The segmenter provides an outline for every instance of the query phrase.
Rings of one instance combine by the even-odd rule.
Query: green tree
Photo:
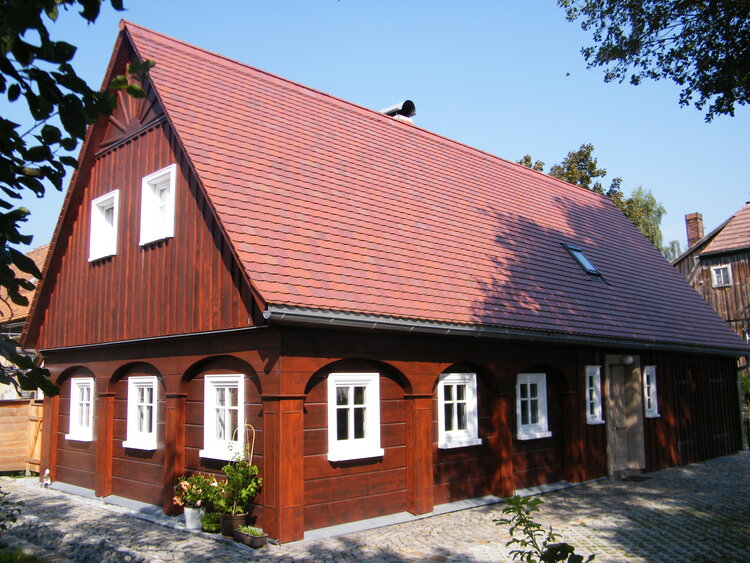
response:
[[[583,144],[579,149],[569,152],[561,163],[550,166],[549,175],[572,184],[580,186],[605,196],[611,200],[620,210],[658,249],[662,250],[662,235],[660,229],[661,220],[666,211],[662,204],[657,201],[650,190],[639,187],[628,198],[623,194],[621,188],[622,178],[614,178],[606,189],[602,181],[607,174],[606,169],[599,168],[597,159],[592,155],[595,149],[592,144]],[[544,162],[534,160],[530,155],[525,155],[518,163],[543,172]]]
[[[568,21],[581,20],[582,29],[593,32],[594,45],[581,49],[589,68],[604,67],[606,82],[627,80],[635,86],[645,79],[670,79],[683,88],[679,99],[680,105],[689,105],[695,98],[695,106],[702,111],[707,103],[706,122],[721,114],[734,115],[735,105],[746,105],[750,99],[750,0],[558,0],[558,5],[565,10]]]
[[[678,257],[682,252],[679,240],[672,240],[668,245],[662,248],[662,253],[665,258],[670,262]]]
[[[47,25],[57,21],[61,11],[80,8],[79,15],[92,24],[97,18],[104,0],[0,0],[0,95],[5,95],[11,104],[23,104],[33,126],[24,132],[18,123],[6,118],[6,108],[0,115],[0,248],[0,286],[6,289],[9,300],[20,305],[27,305],[27,299],[18,291],[35,288],[27,278],[16,276],[11,266],[15,265],[21,272],[39,279],[42,273],[16,246],[30,243],[32,237],[21,233],[20,224],[26,221],[30,211],[14,205],[27,189],[42,198],[49,185],[61,191],[67,170],[77,167],[77,159],[70,155],[84,137],[87,125],[92,123],[101,115],[109,115],[116,106],[116,96],[110,91],[94,91],[76,73],[71,63],[77,47],[65,42],[52,40]],[[0,383],[12,384],[23,389],[42,388],[46,394],[56,394],[57,390],[48,379],[48,371],[35,365],[31,358],[19,352],[14,341],[4,337],[0,341],[0,354],[18,367],[0,367]],[[125,90],[136,98],[146,95],[136,80],[143,80],[152,63],[145,61],[130,66],[127,76],[117,76],[110,86],[112,90]],[[109,0],[114,9],[123,10],[122,0]]]

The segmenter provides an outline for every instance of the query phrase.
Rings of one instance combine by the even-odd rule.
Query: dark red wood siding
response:
[[[44,317],[40,325],[36,347],[43,349],[249,326],[253,321],[253,302],[250,293],[178,143],[163,120],[106,150],[97,156],[80,204],[69,212],[64,228],[60,234],[45,285]],[[175,236],[144,247],[139,246],[141,183],[143,177],[173,163],[178,165],[175,210]],[[117,255],[89,263],[90,201],[115,189],[120,189]]]

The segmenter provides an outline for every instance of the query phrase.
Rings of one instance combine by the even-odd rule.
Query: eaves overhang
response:
[[[270,325],[282,325],[325,328],[350,329],[421,334],[445,336],[462,336],[478,338],[493,338],[509,340],[521,340],[554,344],[569,344],[635,350],[656,350],[737,357],[750,355],[750,346],[738,347],[714,347],[703,344],[694,345],[670,342],[609,338],[590,335],[556,332],[536,331],[500,326],[429,321],[425,320],[363,314],[343,311],[311,309],[289,306],[269,305],[262,315]]]

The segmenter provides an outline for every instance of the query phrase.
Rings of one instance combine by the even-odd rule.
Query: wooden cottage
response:
[[[419,128],[406,120],[372,111],[131,24],[123,22],[104,84],[135,58],[156,60],[144,100],[122,97],[116,114],[91,126],[55,232],[44,281],[27,328],[26,347],[41,352],[62,394],[45,400],[44,462],[54,480],[162,506],[169,513],[174,477],[186,471],[217,471],[249,437],[236,429],[246,423],[256,428],[255,457],[266,483],[256,507],[260,525],[282,541],[303,538],[303,531],[397,512],[430,513],[436,505],[548,483],[579,482],[617,473],[657,469],[735,452],[741,445],[735,358],[748,348],[606,198]]]
[[[688,240],[688,249],[676,259],[672,263],[722,318],[726,320],[737,334],[747,341],[750,337],[750,203],[747,203],[731,217],[705,236],[701,213],[692,213],[685,216]]]

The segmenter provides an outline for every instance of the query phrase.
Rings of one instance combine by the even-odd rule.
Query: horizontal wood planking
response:
[[[27,452],[29,439],[30,414],[33,406],[26,400],[1,400],[0,405],[0,421],[2,421],[3,431],[2,441],[0,443],[0,472],[7,471],[20,471],[26,469]]]
[[[163,122],[98,156],[78,207],[69,211],[67,222],[56,243],[54,259],[50,264],[40,306],[46,308],[36,346],[41,349],[251,326],[257,313],[244,279],[174,136]],[[141,247],[139,243],[141,184],[142,177],[173,163],[178,167],[175,204],[175,237]],[[89,263],[90,201],[113,190],[120,189],[117,255]]]

